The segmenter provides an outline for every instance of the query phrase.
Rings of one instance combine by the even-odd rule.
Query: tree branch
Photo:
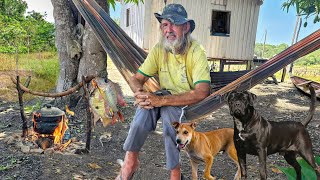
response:
[[[50,97],[60,97],[72,94],[73,93],[79,89],[83,86],[83,82],[80,82],[80,83],[73,87],[63,92],[59,93],[49,93],[33,91],[31,90],[19,83],[21,90],[30,94],[39,96]],[[85,81],[86,83],[91,81],[94,77],[95,76],[89,76],[85,78]],[[15,84],[17,85],[17,81],[15,77],[10,76],[11,81]]]

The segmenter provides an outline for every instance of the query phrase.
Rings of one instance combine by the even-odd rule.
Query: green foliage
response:
[[[10,17],[14,19],[23,19],[25,13],[27,8],[27,4],[25,1],[21,0],[0,0],[0,15],[6,16]]]
[[[307,25],[307,20],[310,16],[314,16],[313,24],[314,23],[320,22],[320,16],[319,18],[320,10],[320,1],[318,0],[285,0],[287,1],[282,4],[282,8],[288,12],[290,7],[295,6],[297,15],[299,15],[305,17],[304,27],[308,26]]]
[[[20,0],[0,0],[0,53],[14,53],[17,51],[20,53],[41,52],[44,51],[55,51],[54,36],[54,25],[51,23],[45,21],[45,15],[47,14],[43,15],[34,11],[29,12],[26,18],[24,15],[26,11],[27,5],[24,1]]]
[[[138,4],[140,2],[144,3],[144,1],[142,0],[124,0],[124,3],[131,3]],[[111,8],[115,9],[116,1],[117,0],[108,0],[108,3],[113,7]]]
[[[302,169],[301,168],[302,174],[302,180],[310,180],[317,179],[316,173],[315,172],[313,168],[303,159],[298,159],[298,161]],[[296,178],[296,173],[293,167],[285,168],[287,167],[281,167],[277,166],[278,169],[280,170],[287,176],[288,180],[295,180]],[[315,158],[318,165],[320,165],[320,156],[316,156]]]
[[[15,49],[19,47],[24,45],[24,42],[21,40],[25,38],[27,34],[26,31],[21,25],[20,21],[17,20],[9,17],[0,17],[0,19],[4,20],[1,22],[0,23],[0,42],[1,42],[6,45],[13,46]]]
[[[288,45],[286,44],[275,45],[265,44],[264,51],[263,53],[263,44],[261,43],[257,43],[255,47],[254,53],[259,57],[265,58],[268,59],[272,58],[274,55],[278,54],[287,48],[288,48]],[[320,50],[316,50],[316,51],[298,59],[294,64],[299,65],[315,65],[320,64]]]
[[[255,45],[255,49],[254,53],[259,57],[266,58],[268,59],[281,52],[287,48],[288,48],[288,45],[283,43],[279,45],[273,45],[267,44],[263,45],[262,43],[258,43]]]
[[[11,162],[5,165],[0,164],[0,172],[3,171],[13,168],[17,165],[17,161],[18,162],[16,158],[11,157],[10,161]]]
[[[35,105],[28,105],[24,107],[24,110],[26,114],[31,114],[31,113],[40,109],[41,109],[41,102],[42,101],[38,100]]]

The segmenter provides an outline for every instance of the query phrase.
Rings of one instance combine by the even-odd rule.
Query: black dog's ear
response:
[[[234,91],[229,91],[231,92],[227,92],[224,96],[224,101],[228,102],[229,100],[229,96],[230,98],[232,94],[236,92]]]
[[[247,92],[249,96],[250,102],[249,103],[252,107],[253,105],[253,104],[257,97],[255,94],[248,92]]]
[[[172,126],[176,129],[179,127],[180,123],[178,122],[172,122]]]

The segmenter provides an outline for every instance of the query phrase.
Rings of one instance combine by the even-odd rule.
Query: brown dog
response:
[[[227,128],[215,130],[208,132],[195,132],[196,123],[183,123],[173,122],[172,124],[175,129],[177,134],[176,137],[177,146],[181,149],[185,150],[188,154],[191,160],[192,174],[192,179],[197,179],[198,166],[200,162],[205,162],[204,178],[211,180],[215,179],[210,173],[213,162],[214,156],[221,151],[226,151],[231,159],[236,163],[238,169],[234,179],[240,179],[241,173],[240,168],[237,157],[237,153],[234,145],[233,138],[234,130],[231,128]]]

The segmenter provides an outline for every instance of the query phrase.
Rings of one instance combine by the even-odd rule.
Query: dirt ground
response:
[[[63,152],[55,151],[45,151],[44,153],[23,151],[17,142],[20,141],[28,145],[13,134],[21,134],[22,125],[17,103],[0,101],[0,179],[37,179],[42,180],[55,179],[59,180],[80,179],[115,179],[120,167],[117,163],[117,159],[122,159],[125,153],[122,149],[129,127],[135,111],[132,95],[128,88],[115,69],[109,69],[109,77],[113,80],[120,83],[124,92],[128,106],[122,109],[126,122],[122,123],[117,123],[104,128],[99,123],[95,128],[91,140],[91,148],[89,154],[74,154],[72,147],[77,147],[73,145],[68,146]],[[267,83],[258,85],[250,90],[258,96],[257,102],[255,104],[256,108],[261,115],[270,120],[281,121],[285,120],[300,121],[306,117],[309,106],[309,98],[298,91],[287,81],[278,85]],[[165,158],[163,140],[161,133],[161,121],[155,133],[151,133],[142,149],[140,158],[141,164],[140,168],[134,177],[137,180],[165,180],[170,178],[168,172],[165,168]],[[71,136],[76,138],[78,141],[70,144],[75,144],[79,147],[83,147],[85,141],[86,123],[86,107],[84,101],[82,99],[76,107],[70,107],[75,113],[75,117],[69,120],[69,126],[71,130]],[[228,127],[233,127],[233,122],[226,105],[211,114],[205,119],[199,122],[197,128],[198,131],[208,131],[214,129]],[[219,179],[232,180],[237,169],[232,161],[224,154],[220,154],[215,158],[211,173]],[[316,155],[320,155],[320,132],[319,128],[320,124],[320,109],[318,106],[314,117],[307,129],[311,136],[313,144],[313,151]],[[276,154],[267,157],[267,161],[268,179],[285,179],[285,176],[276,169],[276,165],[284,166],[288,166],[281,155]],[[258,166],[258,158],[253,156],[247,156],[248,172],[248,179],[259,179]],[[187,179],[191,179],[191,169],[186,153],[181,152],[182,172]],[[44,101],[52,103],[53,105],[62,109],[64,108],[63,99],[45,99]],[[17,138],[10,143],[7,142],[9,136]],[[204,167],[200,165],[199,176],[202,176]],[[25,104],[33,104],[37,102],[35,99]],[[32,123],[28,115],[29,127],[31,127]]]

